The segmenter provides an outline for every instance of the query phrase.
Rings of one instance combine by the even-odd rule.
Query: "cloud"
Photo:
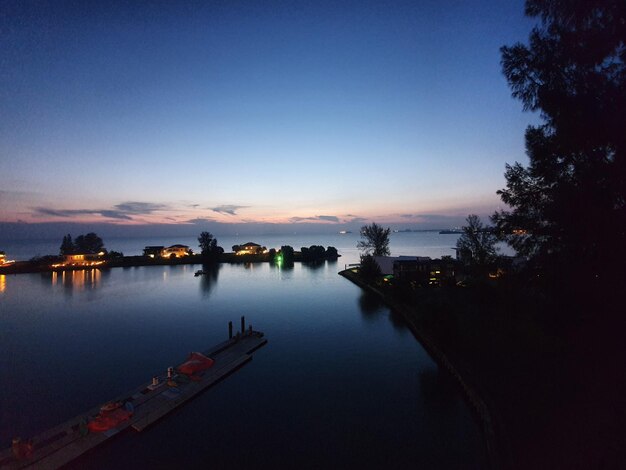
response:
[[[236,214],[239,209],[247,208],[251,206],[233,205],[222,205],[209,209],[211,210],[218,213],[233,215],[237,215]]]
[[[367,223],[368,220],[364,218],[360,217],[353,217],[353,218],[345,222],[352,223]]]
[[[132,218],[124,213],[119,211],[109,210],[101,210],[103,211],[99,211],[100,215],[104,216],[103,217],[119,219],[126,220],[132,220]],[[99,212],[94,212],[94,213],[98,213]]]
[[[314,221],[331,222],[336,223],[340,222],[339,218],[335,216],[334,216],[318,215],[320,216],[302,217],[294,217],[290,218],[291,223],[295,223],[307,221]]]
[[[56,209],[45,207],[37,207],[33,208],[36,215],[49,216],[67,218],[72,218],[87,215],[99,215],[105,218],[121,220],[133,220],[133,216],[144,215],[148,215],[156,211],[167,209],[167,205],[145,202],[130,201],[116,205],[111,209]]]
[[[125,214],[119,211],[111,210],[83,209],[54,209],[42,207],[36,207],[34,210],[36,214],[57,217],[70,218],[83,215],[100,215],[104,217],[123,220],[132,220],[132,218]]]
[[[150,214],[156,211],[163,210],[167,209],[169,207],[163,204],[145,202],[141,202],[131,201],[116,205],[115,208],[122,213],[128,214],[143,215]]]
[[[198,218],[190,219],[184,222],[184,223],[189,224],[194,224],[199,225],[208,223],[216,221],[214,219],[206,217],[205,218],[199,217]]]

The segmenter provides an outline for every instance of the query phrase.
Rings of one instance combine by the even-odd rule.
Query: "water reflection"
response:
[[[71,295],[74,292],[80,292],[88,290],[95,290],[102,281],[103,272],[99,269],[90,269],[88,270],[62,271],[59,272],[55,271],[48,273],[42,273],[41,277],[44,284],[55,286],[62,286],[67,294]]]
[[[370,317],[375,314],[382,312],[384,307],[384,304],[380,298],[375,294],[366,290],[362,290],[358,300],[358,303],[361,310],[365,317]]]
[[[220,267],[221,269],[221,264],[216,265],[212,264],[210,265],[202,265],[202,269],[204,272],[204,274],[200,276],[200,286],[201,292],[203,297],[208,297],[210,294],[213,288],[217,283]]]
[[[312,261],[310,262],[304,262],[303,261],[302,266],[311,271],[315,271],[325,266],[325,261]]]
[[[0,293],[1,293],[5,292],[6,288],[6,275],[2,274],[0,274]]]

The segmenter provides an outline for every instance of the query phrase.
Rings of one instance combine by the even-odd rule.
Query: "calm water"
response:
[[[440,371],[400,320],[337,273],[345,260],[312,268],[297,263],[292,269],[279,269],[266,264],[248,266],[223,265],[210,276],[195,278],[192,273],[201,266],[162,266],[52,274],[0,276],[0,444],[8,446],[13,435],[27,436],[63,421],[132,388],[184,359],[189,351],[202,350],[227,338],[227,321],[237,323],[242,314],[270,340],[244,368],[141,434],[129,432],[74,462],[69,468],[405,468],[484,468],[484,446],[478,425],[446,374]]]

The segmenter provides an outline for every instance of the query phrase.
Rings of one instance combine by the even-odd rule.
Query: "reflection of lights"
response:
[[[0,274],[0,293],[1,293],[5,292],[6,288],[6,276],[2,274]]]

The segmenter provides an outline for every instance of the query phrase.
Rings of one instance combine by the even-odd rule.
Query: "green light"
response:
[[[274,260],[277,265],[282,265],[283,259],[283,258],[282,254],[278,253],[275,257]]]

